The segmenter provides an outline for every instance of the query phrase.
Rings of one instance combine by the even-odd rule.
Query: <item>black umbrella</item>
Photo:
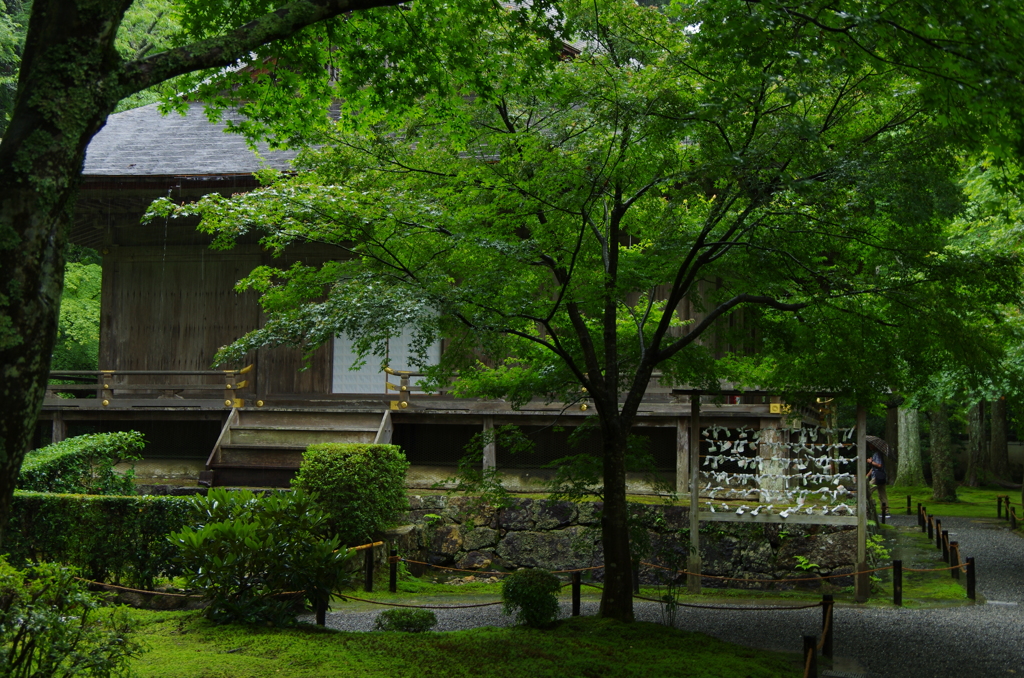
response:
[[[866,444],[876,451],[887,457],[890,456],[890,452],[889,447],[885,440],[876,436],[866,435]]]

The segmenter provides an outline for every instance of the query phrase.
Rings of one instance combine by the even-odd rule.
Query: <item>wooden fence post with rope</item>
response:
[[[832,659],[833,655],[833,625],[834,597],[830,594],[823,595],[822,606],[823,623],[822,626],[822,640],[820,645],[822,656]]]
[[[892,560],[893,592],[893,603],[897,606],[902,606],[903,583],[902,572],[902,560]]]
[[[397,571],[399,559],[397,550],[391,548],[388,561],[389,563],[389,590],[392,594],[397,592]]]
[[[817,642],[815,636],[803,636],[803,641],[805,661],[804,678],[817,678],[817,660],[816,656],[817,646]]]
[[[967,597],[972,600],[976,600],[976,584],[975,561],[975,557],[972,556],[967,558],[966,566],[966,575]]]

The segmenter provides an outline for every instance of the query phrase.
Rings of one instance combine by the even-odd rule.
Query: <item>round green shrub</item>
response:
[[[507,615],[515,613],[517,622],[531,627],[540,628],[549,625],[557,619],[559,611],[557,595],[561,588],[561,582],[556,576],[547,570],[537,568],[516,571],[503,579],[501,590],[503,605],[502,612]]]
[[[408,507],[405,485],[405,475],[409,464],[398,446],[390,445],[328,443],[311,445],[304,454],[302,465],[291,485],[315,496],[317,502],[328,515],[343,544],[354,546],[370,542],[377,533],[393,524]]]
[[[381,631],[426,632],[433,628],[438,623],[434,611],[422,609],[403,609],[399,608],[385,611],[379,614],[375,620],[375,629]]]
[[[209,603],[205,614],[216,623],[291,625],[302,601],[311,609],[323,604],[349,584],[351,573],[346,564],[355,556],[355,551],[341,548],[337,536],[331,536],[326,516],[302,490],[258,495],[249,490],[229,491],[223,488],[212,488],[206,497],[193,497],[201,524],[196,528],[187,526],[167,538],[178,549],[180,561],[190,587],[197,589]]]

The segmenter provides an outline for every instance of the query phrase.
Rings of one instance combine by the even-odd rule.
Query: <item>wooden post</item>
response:
[[[817,640],[815,636],[803,636],[805,670],[804,674],[805,678],[817,678],[817,660],[816,656],[817,646]]]
[[[997,518],[1002,519],[1002,515],[1003,495],[997,495]]]
[[[928,539],[930,541],[934,538],[933,529],[933,523],[934,519],[933,516],[928,516],[926,521],[927,525],[927,529]]]
[[[54,417],[52,421],[52,432],[51,443],[56,443],[64,441],[67,436],[67,425],[63,418],[62,414],[59,410],[54,413]]]
[[[679,417],[677,420],[677,437],[676,444],[677,448],[676,469],[676,494],[683,495],[689,490],[689,468],[690,464],[689,453],[690,446],[689,431],[689,425],[685,417]]]
[[[364,550],[364,590],[367,592],[372,592],[373,588],[374,570],[374,548],[371,547]]]
[[[941,520],[936,519],[934,522],[935,524],[935,536],[936,548],[940,550],[942,549],[942,537]]]
[[[955,566],[951,571],[952,578],[959,580],[960,576],[960,569],[961,563],[958,542],[952,541],[950,544],[950,565]]]
[[[949,545],[949,535],[948,530],[942,530],[942,553],[943,561],[948,564],[950,562]]]
[[[496,442],[492,439],[483,447],[483,470],[496,469]],[[494,429],[493,421],[493,417],[489,416],[483,416],[483,430],[486,434]]]
[[[326,624],[327,601],[324,599],[318,599],[316,603],[315,622],[317,626],[325,626]]]
[[[822,656],[832,658],[833,656],[834,610],[834,597],[830,593],[823,596],[822,606],[823,622],[823,629]]]
[[[870,588],[870,583],[866,558],[867,522],[867,496],[866,431],[867,409],[864,404],[858,404],[856,414],[857,468],[857,558],[855,584],[855,600],[862,603],[868,600]]]
[[[633,563],[632,572],[633,587],[633,591],[634,595],[640,595],[640,590],[639,563]]]
[[[577,571],[572,573],[571,572],[572,592],[572,616],[580,616],[581,596],[581,573]]]
[[[912,507],[911,495],[907,495],[906,515],[912,515],[911,511]]]
[[[919,526],[923,528],[924,526],[923,508],[921,503],[917,503],[918,515],[918,522]]]
[[[976,582],[975,561],[975,557],[971,556],[966,559],[966,575],[967,597],[972,600],[976,600]]]
[[[1010,524],[1011,530],[1017,530],[1017,518],[1015,508],[1011,506],[1009,509],[1009,514]]]
[[[395,549],[391,549],[389,556],[389,591],[392,593],[397,593],[397,572],[399,559],[398,556],[398,551]]]
[[[690,462],[689,485],[690,494],[689,519],[691,554],[688,558],[688,571],[694,574],[687,575],[687,588],[690,593],[699,593],[701,588],[701,577],[702,561],[700,555],[699,524],[699,513],[700,419],[700,393],[696,392],[691,396],[691,410],[689,426],[689,454]]]
[[[893,603],[897,606],[902,606],[903,579],[902,576],[902,560],[893,560],[893,567],[892,571],[893,575]]]

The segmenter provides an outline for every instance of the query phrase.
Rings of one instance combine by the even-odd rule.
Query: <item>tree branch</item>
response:
[[[127,93],[137,92],[174,77],[199,70],[228,66],[265,44],[288,37],[307,26],[348,12],[401,4],[401,0],[297,0],[277,10],[219,36],[169,50],[144,59],[127,62],[120,70],[118,80]]]

